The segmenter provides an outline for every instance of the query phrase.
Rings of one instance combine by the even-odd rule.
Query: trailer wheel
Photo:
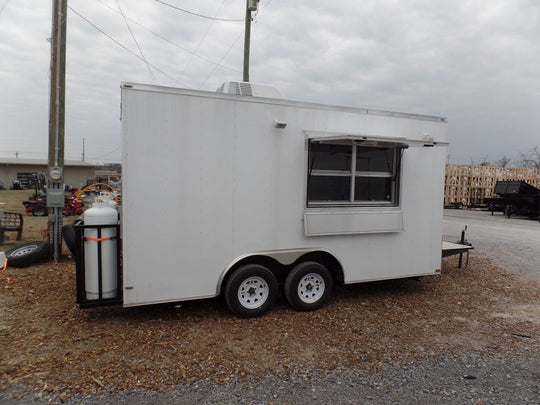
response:
[[[26,267],[43,260],[49,259],[50,255],[49,245],[45,242],[38,241],[34,242],[23,243],[5,252],[8,260],[8,265],[12,267]]]
[[[48,213],[46,206],[39,204],[37,205],[35,205],[32,211],[33,216],[40,216],[38,217],[46,216]]]
[[[270,270],[263,266],[255,264],[241,266],[233,273],[227,282],[225,288],[224,293],[226,301],[230,309],[239,316],[245,318],[256,317],[263,314],[272,307],[276,300],[278,291],[278,286],[277,281],[274,275]]]
[[[300,311],[309,311],[319,309],[331,297],[333,286],[333,279],[326,267],[316,262],[303,262],[294,267],[287,276],[284,287],[285,296],[292,307]]]

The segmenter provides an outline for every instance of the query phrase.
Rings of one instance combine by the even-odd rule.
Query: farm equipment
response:
[[[23,201],[23,204],[26,208],[26,213],[30,213],[34,216],[44,216],[48,215],[47,200],[46,196],[39,196]],[[66,197],[65,202],[63,209],[64,216],[79,215],[83,212],[83,203],[74,197]]]
[[[92,204],[97,196],[103,193],[109,193],[111,197],[115,201],[117,205],[119,204],[118,195],[114,187],[106,183],[99,182],[99,183],[90,184],[80,190],[77,190],[74,194],[75,199],[82,202],[84,200]]]
[[[45,185],[46,183],[44,175],[40,173],[41,174],[33,174],[33,175],[30,181],[34,188],[34,194],[22,203],[26,209],[26,213],[30,213],[34,216],[48,216],[47,199],[45,191]],[[65,204],[63,208],[63,214],[67,216],[81,214],[83,209],[83,203],[78,199],[74,197],[65,197]]]

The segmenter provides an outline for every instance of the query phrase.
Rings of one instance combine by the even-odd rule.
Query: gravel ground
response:
[[[488,211],[476,210],[445,210],[443,225],[444,229],[444,240],[454,242],[459,240],[462,229],[467,226],[466,238],[474,244],[475,250],[473,254],[488,258],[506,270],[526,277],[535,279],[540,281],[540,267],[539,263],[540,253],[540,222],[522,217],[515,217],[507,218],[500,212],[492,214]]]
[[[418,404],[446,403],[451,404],[537,404],[539,399],[540,364],[536,351],[523,347],[510,358],[505,354],[487,355],[476,353],[460,352],[455,354],[406,364],[384,365],[381,370],[374,372],[351,370],[340,370],[327,375],[297,375],[286,377],[269,376],[259,380],[250,379],[246,382],[221,385],[209,382],[201,382],[192,386],[181,386],[170,392],[160,393],[152,391],[130,390],[89,399],[77,398],[83,404],[102,404],[105,398],[111,403],[138,405],[150,403],[177,404],[192,404],[196,403],[215,404],[363,404]]]
[[[468,268],[456,269],[456,257],[445,259],[440,277],[425,277],[421,281],[399,280],[341,287],[327,306],[317,312],[299,313],[291,310],[283,299],[263,318],[241,320],[232,316],[221,299],[139,308],[99,308],[81,310],[75,305],[73,261],[66,260],[57,265],[44,264],[24,269],[8,269],[7,275],[17,279],[16,284],[0,286],[0,403],[144,404],[149,403],[191,404],[235,404],[396,403],[507,404],[540,403],[540,343],[540,282],[496,266],[481,255],[497,258],[489,250],[490,242],[475,240],[477,229],[489,225],[489,218],[469,216],[445,218],[445,233],[455,240],[463,220],[469,222],[469,239],[477,245]],[[528,229],[534,239],[539,228]],[[534,262],[525,264],[526,269],[534,269]],[[515,250],[516,259],[521,260],[520,250]]]

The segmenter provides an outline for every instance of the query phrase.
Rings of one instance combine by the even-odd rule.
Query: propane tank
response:
[[[87,228],[86,226],[101,225],[114,225],[118,224],[118,213],[115,207],[115,202],[106,195],[100,195],[95,201],[90,209],[86,210],[83,217],[85,227],[84,232],[84,245],[85,281],[85,286],[86,298],[90,300],[99,299],[99,270],[100,260],[99,255],[101,250],[101,274],[102,298],[115,298],[117,295],[117,239],[117,228],[113,227],[97,228]],[[102,230],[98,236],[98,229]]]

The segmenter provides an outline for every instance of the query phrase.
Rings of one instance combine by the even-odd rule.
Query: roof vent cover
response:
[[[239,82],[229,81],[231,82],[226,82],[221,86],[217,90],[218,93],[223,93],[239,95],[244,96],[251,96],[271,98],[283,98],[280,92],[276,88],[266,85],[247,82]]]

